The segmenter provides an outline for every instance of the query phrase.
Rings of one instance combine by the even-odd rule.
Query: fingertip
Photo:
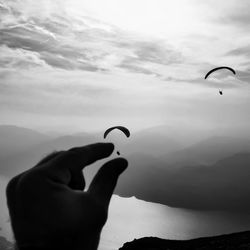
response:
[[[100,145],[101,149],[99,150],[103,150],[103,156],[106,157],[110,156],[113,152],[114,150],[114,144],[112,143],[100,143]]]
[[[117,159],[116,157],[117,161],[119,161],[120,164],[126,166],[127,167],[128,166],[128,162],[127,159],[126,159],[122,157],[118,157]]]
[[[109,149],[112,153],[114,149],[114,144],[110,142],[111,143],[106,143],[107,147],[109,147]]]
[[[118,158],[120,161],[120,166],[121,170],[120,174],[126,170],[128,166],[128,161],[124,158]]]

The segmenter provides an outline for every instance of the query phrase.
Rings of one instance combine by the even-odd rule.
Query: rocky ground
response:
[[[250,250],[250,231],[245,232],[236,233],[225,235],[210,237],[199,238],[190,240],[182,240],[184,241],[176,240],[167,240],[154,237],[147,237],[139,239],[135,239],[134,241],[125,243],[119,250],[218,250]]]

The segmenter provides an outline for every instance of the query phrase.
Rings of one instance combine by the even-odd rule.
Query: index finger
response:
[[[76,147],[64,152],[54,159],[52,161],[54,168],[56,168],[65,169],[65,168],[75,172],[81,170],[86,166],[91,164],[98,160],[105,158],[111,155],[114,149],[114,145],[111,143],[94,143],[96,144],[92,144],[81,147]]]

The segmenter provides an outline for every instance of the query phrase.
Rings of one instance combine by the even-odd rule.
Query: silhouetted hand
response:
[[[94,178],[87,191],[83,192],[85,185],[82,169],[86,166],[98,160],[109,156],[115,147],[110,143],[98,143],[82,147],[74,148],[69,150],[55,153],[47,157],[31,169],[17,176],[10,181],[7,187],[7,199],[13,230],[19,249],[46,249],[88,250],[97,249],[102,228],[107,219],[108,208],[111,197],[119,176],[127,168],[127,162],[124,158],[119,158],[109,161],[102,166]]]

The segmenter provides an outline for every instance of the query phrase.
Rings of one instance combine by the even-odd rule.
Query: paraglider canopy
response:
[[[230,67],[224,66],[220,67],[217,67],[211,70],[205,75],[205,79],[207,79],[208,76],[212,73],[218,70],[225,69],[226,69],[230,71],[234,74],[236,74],[235,70]]]
[[[104,140],[110,132],[115,129],[117,129],[121,131],[128,137],[130,136],[130,132],[126,127],[122,126],[113,126],[115,127],[111,127],[105,131],[104,136]]]

